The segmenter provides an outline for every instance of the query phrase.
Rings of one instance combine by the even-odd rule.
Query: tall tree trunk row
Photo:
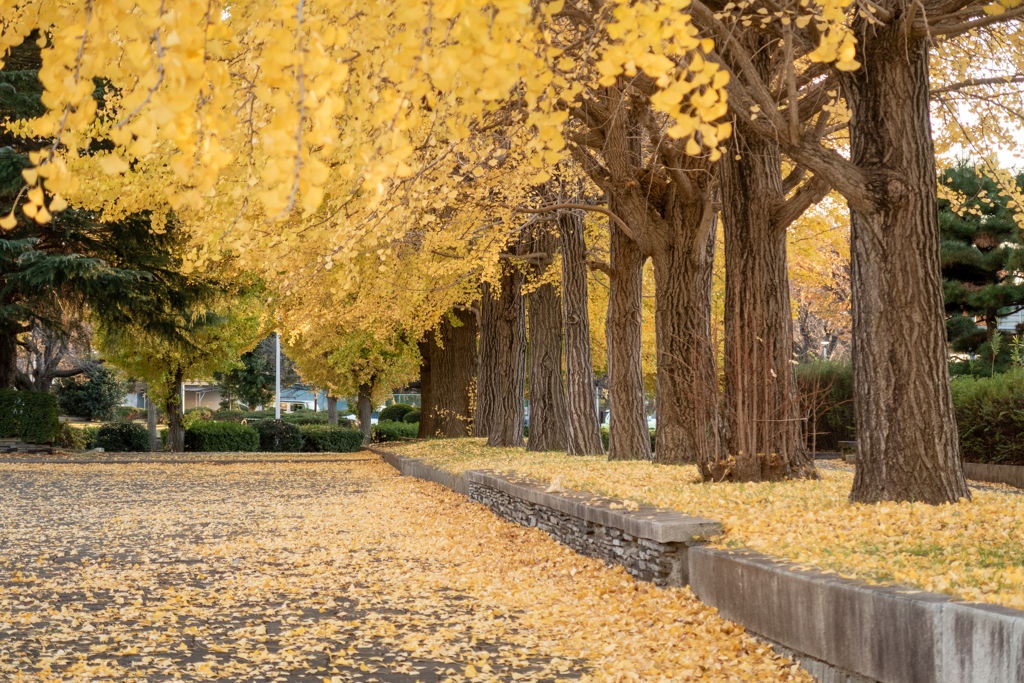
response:
[[[562,253],[562,285],[567,415],[567,450],[570,455],[602,455],[604,451],[597,414],[597,397],[591,352],[588,301],[588,270],[583,218],[577,214],[564,213],[558,218]]]

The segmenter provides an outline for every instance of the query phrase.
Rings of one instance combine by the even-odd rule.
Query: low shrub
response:
[[[107,452],[148,452],[150,448],[150,440],[146,427],[138,423],[127,421],[118,421],[104,424],[99,426],[92,448],[102,448]]]
[[[65,422],[61,424],[58,440],[58,445],[64,449],[81,450],[85,448],[85,440],[83,437],[83,430],[78,428],[72,427],[70,423]]]
[[[808,447],[812,446],[818,451],[839,451],[839,441],[855,440],[855,420],[854,413],[852,364],[848,361],[836,361],[816,360],[809,363],[801,363],[795,367],[800,399],[801,414],[815,416],[805,424],[805,439]]]
[[[414,409],[414,410],[407,412],[402,419],[403,422],[408,423],[418,423],[420,420],[421,413],[420,409]]]
[[[372,427],[372,441],[377,443],[393,441],[403,441],[416,438],[418,431],[418,424],[410,424],[402,422],[386,421],[382,421]]]
[[[397,403],[386,407],[378,414],[378,422],[401,422],[406,414],[416,409],[412,405],[401,403]]]
[[[58,417],[57,401],[55,397],[49,394],[39,392],[17,391],[10,389],[0,389],[0,438],[17,438],[26,443],[49,444],[56,442],[60,435],[61,427]]]
[[[364,434],[359,430],[339,426],[314,424],[301,426],[301,432],[305,442],[304,451],[309,452],[326,452],[339,453],[358,452],[362,445]]]
[[[79,432],[82,440],[82,448],[86,450],[90,450],[96,447],[95,442],[99,431],[99,427],[86,427],[82,428],[73,428]]]
[[[255,429],[237,422],[200,421],[185,430],[185,450],[193,452],[253,452],[259,450],[260,444],[260,436]]]
[[[297,425],[283,420],[266,419],[247,423],[255,429],[259,437],[259,450],[267,452],[301,452],[304,446],[304,442],[301,428]]]
[[[961,376],[952,381],[951,386],[960,440],[961,454],[965,462],[1017,465],[1024,465],[1024,371],[1015,370],[990,377]]]
[[[145,410],[133,407],[123,406],[118,406],[115,410],[115,415],[117,419],[126,420],[133,420],[141,418],[145,418]]]
[[[240,420],[253,417],[249,412],[238,410],[227,410],[225,409],[216,411],[211,417],[212,420],[217,421],[240,421]]]

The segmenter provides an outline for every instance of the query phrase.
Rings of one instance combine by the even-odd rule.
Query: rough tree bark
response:
[[[473,437],[487,437],[494,417],[495,394],[492,384],[491,371],[496,361],[497,348],[495,344],[496,323],[498,303],[493,294],[491,283],[485,282],[481,285],[479,346],[477,388],[473,430]]]
[[[0,388],[11,388],[15,386],[15,380],[18,374],[17,367],[17,333],[0,334]]]
[[[821,199],[829,187],[818,179],[809,180],[787,203],[784,188],[780,147],[775,139],[762,138],[738,120],[727,143],[730,150],[719,160],[726,275],[724,362],[724,392],[722,404],[722,458],[701,463],[702,476],[715,480],[760,481],[799,477],[816,478],[813,459],[804,442],[798,391],[792,361],[792,320],[787,266],[786,230],[807,206]],[[765,79],[770,78],[773,39],[761,33],[751,32],[740,38],[752,43],[753,62]]]
[[[723,454],[735,459],[733,463],[711,462],[701,474],[713,480],[761,481],[776,480],[794,476],[813,476],[814,466],[802,438],[799,401],[792,362],[792,329],[786,253],[786,231],[771,222],[777,199],[782,194],[777,144],[756,139],[741,138],[731,141],[730,150],[721,164],[726,273],[723,421]]]
[[[418,342],[418,346],[421,358],[420,373],[421,413],[417,435],[420,439],[434,437],[436,430],[434,412],[433,414],[431,359],[430,349],[433,345],[433,329],[425,333],[424,339]]]
[[[513,263],[504,263],[499,293],[495,296],[493,287],[485,287],[481,313],[481,352],[477,418],[483,420],[482,432],[487,434],[488,445],[499,447],[523,446],[526,351],[525,311],[522,293],[523,274]]]
[[[661,133],[648,101],[638,94],[627,95],[610,86],[605,101],[584,104],[572,114],[591,131],[587,136],[574,136],[573,153],[591,178],[606,192],[612,212],[622,219],[621,231],[629,233],[642,254],[651,256],[654,267],[656,298],[658,426],[655,459],[667,463],[696,462],[700,453],[707,451],[709,441],[717,436],[717,384],[710,338],[710,300],[714,242],[714,215],[710,200],[715,168],[707,160],[685,154],[677,142]],[[613,404],[610,436],[614,440],[616,411]],[[609,334],[610,368],[614,368],[612,357],[612,338]],[[623,238],[612,235],[612,249]],[[645,159],[646,150],[654,150],[652,159]],[[594,155],[600,153],[603,164]]]
[[[652,456],[649,431],[646,420],[642,366],[642,322],[643,266],[646,259],[638,246],[615,223],[610,223],[610,289],[606,323],[606,337],[608,360],[610,417],[608,459],[613,460],[650,460]]]
[[[669,235],[670,241],[652,249],[656,294],[657,375],[657,438],[656,461],[664,463],[696,462],[708,453],[715,439],[717,384],[711,336],[711,293],[714,257],[716,217],[710,203],[680,202],[677,208],[677,228]]]
[[[373,409],[372,396],[372,386],[368,383],[360,385],[357,400],[357,414],[359,422],[359,426],[364,435],[364,443],[369,444],[372,437],[372,426],[371,421]]]
[[[159,436],[157,428],[157,408],[154,402],[147,396],[146,400],[147,408],[147,429],[150,440],[150,448],[151,452],[156,452],[162,450]]]
[[[471,431],[473,417],[471,409],[471,391],[477,367],[476,353],[477,331],[476,316],[472,310],[456,309],[448,316],[443,317],[434,333],[430,336],[429,355],[430,379],[429,401],[433,426],[431,434],[446,438],[469,436]]]
[[[579,214],[563,212],[559,217],[559,226],[562,255],[562,292],[565,353],[565,376],[567,411],[567,452],[571,455],[600,455],[604,453],[597,413],[597,395],[594,377],[590,341],[586,252],[583,218]]]
[[[568,442],[566,395],[562,375],[562,310],[560,298],[553,283],[548,282],[536,288],[528,295],[529,317],[529,335],[528,372],[530,407],[530,427],[527,449],[531,451],[566,451]],[[558,246],[559,237],[551,230],[542,225],[533,239],[532,253],[545,255],[530,265],[531,278],[537,280],[544,278]]]
[[[181,396],[183,379],[183,372],[179,370],[175,373],[173,385],[173,394],[169,398],[167,402],[168,432],[168,451],[173,452],[184,452],[184,444],[183,407]]]
[[[913,500],[936,504],[970,497],[960,458],[957,427],[950,390],[939,254],[939,232],[936,201],[937,183],[929,113],[928,47],[926,38],[910,38],[902,20],[867,28],[868,36],[858,44],[859,71],[843,74],[844,91],[851,110],[851,162],[869,171],[867,185],[873,202],[851,202],[851,229],[853,357],[858,450],[858,465],[851,495],[852,501]]]
[[[327,397],[327,405],[328,425],[337,425],[338,423],[337,397],[329,395]]]

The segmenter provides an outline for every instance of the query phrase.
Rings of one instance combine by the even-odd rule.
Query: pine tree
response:
[[[156,337],[188,344],[183,328],[192,328],[197,322],[195,312],[218,294],[218,284],[180,273],[180,256],[186,237],[173,218],[155,217],[165,224],[153,230],[154,217],[145,211],[114,222],[102,222],[97,212],[71,208],[54,215],[50,222],[39,224],[16,209],[17,224],[0,235],[0,387],[16,386],[18,337],[38,325],[59,332],[69,310],[86,311],[100,323],[134,327]],[[0,73],[0,120],[15,120],[37,116],[43,112],[38,72],[41,62],[34,35],[12,51]],[[28,154],[49,145],[49,141],[18,136],[0,128],[0,206],[8,207],[15,203],[24,182],[21,171],[32,166]],[[103,90],[99,86],[93,96],[102,102]],[[19,383],[22,389],[32,388],[27,382]]]
[[[951,351],[973,354],[989,362],[972,364],[968,362],[953,363],[953,373],[989,374],[992,370],[992,338],[998,327],[998,318],[1024,309],[1024,243],[1018,223],[1018,209],[1010,204],[1010,199],[994,181],[969,162],[964,161],[942,173],[940,182],[952,199],[939,199],[939,216],[941,235],[941,257],[947,332]],[[1009,362],[1009,346],[1003,343],[996,354],[995,371]],[[1024,172],[1016,177],[1018,188],[1024,188]]]

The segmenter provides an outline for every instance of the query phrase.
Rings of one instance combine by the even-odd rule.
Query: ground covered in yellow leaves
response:
[[[717,544],[732,547],[741,546],[850,577],[881,583],[900,583],[964,598],[1024,609],[1024,495],[993,487],[974,488],[973,501],[935,507],[919,503],[860,505],[847,502],[853,476],[852,467],[820,465],[821,480],[755,484],[701,484],[694,466],[667,466],[644,462],[614,462],[601,457],[579,457],[558,453],[530,453],[522,449],[490,449],[481,438],[414,442],[389,448],[401,455],[421,458],[450,473],[479,468],[514,473],[548,482],[558,479],[563,486],[646,505],[665,507],[723,522],[726,533]]]
[[[398,476],[389,466],[373,462],[209,464],[0,464],[0,679],[7,681],[206,681],[407,683],[445,681],[788,681],[811,681],[807,675],[699,602],[685,589],[657,589],[555,543],[542,532],[503,522],[483,507],[436,485]]]

